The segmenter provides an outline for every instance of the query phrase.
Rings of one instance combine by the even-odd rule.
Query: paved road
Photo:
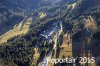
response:
[[[48,66],[49,61],[51,54],[52,56],[53,50],[56,48],[57,44],[58,34],[57,32],[54,40],[54,46],[52,50],[51,48],[51,50],[47,56],[48,57],[44,58],[43,62],[42,62],[41,66]]]
[[[57,32],[54,38],[54,45],[52,50],[51,48],[51,50],[47,56],[48,57],[44,58],[43,62],[42,62],[41,66],[48,66],[49,61],[50,57],[52,54],[54,49],[56,49],[57,45],[57,41],[58,37],[61,33],[63,30],[62,21],[60,24],[61,29]]]

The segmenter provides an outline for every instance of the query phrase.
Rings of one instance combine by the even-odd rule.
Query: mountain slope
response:
[[[51,56],[51,58],[54,58],[53,55],[52,53],[51,55],[51,50],[54,54],[54,56],[56,55],[59,57],[64,58],[64,54],[67,57],[71,56],[76,57],[96,57],[100,56],[100,52],[99,54],[100,48],[100,6],[99,1],[95,0],[90,0],[92,1],[86,0],[79,1],[81,0],[77,1],[75,6],[73,9],[66,6],[66,3],[63,3],[59,5],[56,9],[52,7],[53,8],[48,7],[43,9],[42,8],[38,9],[35,11],[35,16],[33,17],[36,17],[34,20],[31,25],[32,27],[29,32],[26,35],[22,36],[24,35],[17,36],[8,40],[8,42],[0,46],[0,60],[3,61],[1,62],[6,64],[4,65],[12,66],[9,64],[20,66],[32,66],[33,63],[35,64],[33,66],[35,66],[42,62],[43,60],[44,59],[50,55],[48,55],[50,52]],[[56,49],[57,50],[52,50],[53,46],[54,46],[54,42],[50,43],[48,41],[53,36],[54,38],[55,32],[52,34],[51,34],[52,36],[47,39],[40,34],[48,32],[47,33],[47,35],[49,31],[55,27],[52,26],[55,26],[58,30],[59,28],[59,23],[63,22],[63,29],[62,36],[57,36],[58,38],[58,43]],[[39,18],[37,18],[36,15],[41,12],[42,11],[46,12],[47,15],[41,19]],[[95,66],[99,66],[99,61],[98,63],[90,64],[88,65]],[[60,66],[65,66],[68,64],[64,63],[66,64],[60,64]],[[81,66],[87,66],[87,64],[85,65],[84,63],[83,65],[79,64]],[[67,65],[71,66],[74,64],[69,64]],[[36,60],[34,60],[34,55],[36,58]],[[61,7],[62,5],[63,4],[64,7]],[[55,64],[58,66],[59,66],[59,64]],[[39,55],[37,58],[36,55]],[[70,33],[70,36],[69,34],[66,33]],[[74,65],[77,65],[77,61],[76,64]],[[69,37],[65,37],[68,36],[69,35]],[[49,10],[44,10],[47,9]],[[68,42],[71,41],[70,43]],[[36,48],[37,50],[34,49]],[[6,60],[4,61],[1,60]],[[49,17],[48,15],[49,13]],[[33,27],[34,25],[34,29]],[[53,30],[55,31],[55,29]],[[78,58],[77,60],[79,60]]]

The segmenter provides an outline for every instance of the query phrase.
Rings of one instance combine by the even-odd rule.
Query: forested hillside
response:
[[[86,55],[86,57],[89,53],[94,57],[99,57],[100,55],[99,51],[100,49],[100,1],[98,0],[76,0],[78,1],[73,0],[69,0],[67,1],[63,0],[63,1],[58,0],[57,3],[50,5],[50,3],[51,2],[54,0],[46,2],[46,0],[44,1],[47,3],[43,4],[39,4],[43,6],[34,10],[28,11],[31,12],[27,15],[33,18],[29,31],[24,35],[25,34],[21,34],[12,38],[11,38],[4,43],[0,44],[0,65],[3,66],[39,66],[45,57],[48,56],[49,52],[53,51],[52,56],[52,58],[63,58],[67,56],[68,55],[72,55],[74,57],[80,57]],[[51,38],[53,39],[51,43],[50,44],[49,39],[47,39],[49,36],[44,37],[42,34],[46,35],[43,33],[48,32],[45,34],[48,34],[49,30],[53,30],[51,29],[55,28],[55,31],[50,38],[51,40]],[[65,65],[73,66],[73,64],[69,64],[63,63],[65,64],[61,64],[57,63],[59,64],[52,64],[49,66],[67,66]],[[68,42],[70,40],[72,41],[67,45],[72,44],[70,47],[64,44],[66,40],[66,35],[70,36],[67,38]],[[57,40],[54,40],[55,38],[56,37],[55,33],[57,30],[59,34],[61,30],[61,35],[60,33],[59,38],[57,38]],[[23,0],[20,1],[27,5],[28,2],[32,2],[32,0],[30,0],[27,2]],[[56,41],[57,41],[57,46],[56,50],[52,49],[54,44],[56,44]],[[99,66],[99,62],[98,62],[94,64],[96,65],[84,65],[87,66]],[[26,17],[21,15],[20,18],[18,18],[16,19],[20,21],[21,18]],[[26,6],[25,8],[33,7],[31,5]],[[42,2],[38,0],[39,1],[34,2],[33,5],[35,2],[36,6],[38,2]],[[75,65],[78,66],[78,64],[76,61]],[[71,54],[70,54],[70,50],[73,53]],[[62,29],[61,23],[62,23],[63,27]],[[80,63],[79,66],[82,66]],[[3,30],[2,26],[0,26]],[[21,6],[23,6],[22,3]],[[17,16],[15,15],[14,15],[15,17]],[[6,12],[6,7],[5,10]],[[10,14],[8,11],[7,12]],[[7,0],[9,1],[11,0]],[[43,1],[42,3],[44,3]],[[4,12],[3,10],[2,12]],[[52,38],[53,36],[54,38]],[[57,36],[58,37],[58,34]]]
[[[15,24],[17,24],[22,21],[25,17],[26,15],[27,17],[27,11],[31,11],[31,10],[39,7],[41,2],[43,1],[39,0],[36,0],[38,1],[32,0],[27,0],[29,1],[25,0],[27,1],[23,0],[12,0],[14,1],[10,0],[1,0],[0,3],[0,28],[5,30],[1,30],[0,35],[3,34],[14,27]],[[8,24],[10,21],[10,25]]]

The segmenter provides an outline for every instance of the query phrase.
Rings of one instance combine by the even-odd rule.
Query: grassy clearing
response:
[[[25,34],[28,32],[32,19],[31,17],[27,19],[24,25],[22,25],[23,21],[21,22],[17,25],[16,24],[12,30],[10,30],[4,34],[0,36],[0,44],[6,42],[7,42],[7,40],[13,37],[18,35]]]
[[[90,16],[86,19],[85,23],[85,27],[88,29],[89,29],[93,31],[97,31],[98,30],[97,25],[94,19]]]
[[[34,48],[34,52],[35,52],[33,56],[33,60],[32,65],[35,65],[36,66],[36,65],[38,61],[40,56],[39,49],[38,48]]]
[[[59,58],[62,58],[63,56],[66,57],[72,57],[72,43],[71,45],[72,42],[71,41],[70,34],[66,33],[63,37],[63,42],[61,46],[60,47],[60,53]],[[69,44],[68,45],[68,43],[69,43]]]
[[[72,57],[72,46],[68,46],[67,44],[63,44],[60,48],[61,50],[60,51],[59,58],[62,58],[63,56],[66,57]]]
[[[39,18],[41,18],[41,19],[45,17],[46,15],[47,14],[42,12],[40,13],[39,14]]]
[[[70,8],[74,9],[77,3],[71,3],[73,4],[69,4],[68,7],[68,8],[72,7]]]

